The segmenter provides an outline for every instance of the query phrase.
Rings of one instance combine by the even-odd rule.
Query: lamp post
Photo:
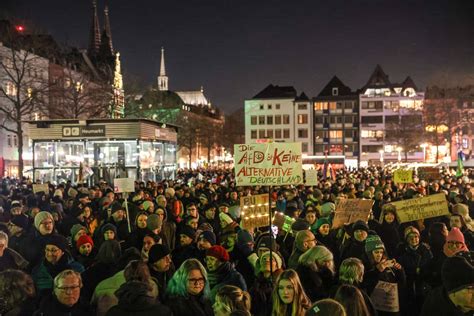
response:
[[[428,144],[427,143],[423,143],[419,146],[423,149],[423,162],[426,162],[426,149],[428,146]]]
[[[384,150],[382,149],[379,150],[380,156],[380,160],[381,166],[383,169],[384,165]]]
[[[397,147],[396,149],[398,153],[398,163],[402,162],[401,161],[401,151],[404,149],[401,147]]]

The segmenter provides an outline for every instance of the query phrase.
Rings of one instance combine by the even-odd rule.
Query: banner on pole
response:
[[[234,155],[236,183],[239,186],[282,185],[300,185],[303,181],[301,143],[265,143],[261,144],[240,144],[234,145]]]
[[[407,169],[398,169],[394,171],[394,182],[397,183],[413,183],[413,170]]]
[[[399,223],[403,223],[417,220],[422,219],[447,215],[449,214],[448,204],[445,195],[442,193],[437,194],[419,198],[405,200],[389,203],[395,206],[398,219]]]
[[[134,192],[135,190],[134,178],[115,178],[114,181],[114,192],[116,193],[129,192]]]
[[[246,196],[240,198],[241,219],[240,226],[244,229],[250,230],[254,228],[269,226],[269,212],[270,208],[269,203],[269,194],[259,194],[261,195]]]
[[[50,193],[49,192],[49,188],[48,184],[34,184],[32,185],[33,189],[33,193],[35,194],[39,192],[44,192],[46,194]]]
[[[335,215],[333,221],[332,228],[337,228],[341,227],[346,224],[352,224],[358,220],[362,220],[367,223],[369,217],[372,206],[374,202],[373,200],[361,199],[342,199],[336,206]]]
[[[418,176],[420,179],[429,180],[440,180],[441,178],[440,169],[436,167],[421,167],[419,168],[418,169]]]

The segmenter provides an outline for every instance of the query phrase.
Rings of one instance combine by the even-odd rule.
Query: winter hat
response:
[[[162,226],[162,221],[161,217],[156,214],[152,214],[147,217],[147,227],[149,230],[153,230],[157,229],[160,230]]]
[[[202,194],[199,196],[199,200],[204,200],[208,201],[208,197],[204,194]]]
[[[143,209],[143,210],[147,211],[153,204],[153,202],[147,200],[142,203]]]
[[[90,243],[92,247],[94,247],[94,243],[92,239],[89,235],[83,235],[77,240],[76,245],[77,246],[75,247],[80,248],[83,244]]]
[[[321,216],[324,217],[328,217],[335,211],[336,207],[334,203],[330,202],[325,202],[321,207]]]
[[[215,245],[216,243],[216,238],[215,234],[211,231],[202,231],[199,235],[198,240],[203,239],[207,241],[212,245]]]
[[[462,289],[468,286],[474,285],[474,267],[466,258],[459,256],[454,256],[452,257],[448,257],[444,262],[441,273],[442,278],[442,282],[444,287],[448,293],[452,293]]]
[[[449,232],[447,238],[446,237],[446,242],[453,241],[458,242],[463,242],[461,243],[465,244],[465,239],[463,233],[457,227],[453,227]]]
[[[322,225],[326,224],[331,225],[331,223],[329,219],[330,218],[324,217],[318,219],[315,225],[315,231],[317,232]]]
[[[365,243],[365,250],[367,254],[371,254],[373,250],[379,249],[381,248],[385,250],[385,248],[384,244],[381,239],[378,235],[369,235],[366,240]]]
[[[24,230],[28,229],[29,224],[29,220],[27,216],[23,215],[16,215],[12,217],[10,221],[15,225],[24,229]]]
[[[219,213],[219,217],[222,222],[226,223],[226,225],[229,225],[233,223],[234,221],[228,214],[224,213]]]
[[[452,210],[453,214],[457,214],[461,216],[463,218],[467,228],[471,231],[474,231],[474,220],[470,217],[469,213],[469,209],[467,205],[460,203],[454,205]]]
[[[195,239],[195,235],[196,233],[194,229],[189,226],[186,225],[182,227],[179,233],[181,235],[185,235],[194,240]]]
[[[363,230],[367,232],[368,234],[369,228],[366,222],[362,220],[357,220],[352,226],[352,231],[355,232],[357,230]]]
[[[108,223],[104,225],[101,229],[102,234],[103,234],[107,231],[110,230],[114,232],[116,236],[117,234],[117,230],[116,226],[111,223]]]
[[[11,209],[21,207],[21,202],[17,200],[13,200],[15,201],[12,201],[10,207]]]
[[[50,212],[44,211],[38,212],[34,219],[34,225],[37,230],[39,230],[40,225],[45,219],[49,219],[53,221],[54,221],[53,217]]]
[[[268,233],[264,235],[260,235],[262,236],[257,239],[257,243],[256,250],[257,250],[260,248],[266,248],[270,249],[270,248],[274,251],[278,250],[277,249],[277,245],[275,239],[271,239],[271,238]]]
[[[150,249],[148,255],[148,263],[152,264],[158,261],[171,253],[170,250],[166,244],[154,244]]]
[[[219,245],[215,245],[206,250],[206,256],[211,256],[221,261],[226,262],[230,260],[229,254],[225,248]]]
[[[281,269],[283,265],[283,261],[280,255],[276,252],[272,252],[272,258],[276,260],[277,264],[277,269]],[[260,258],[260,267],[262,267],[264,266],[264,262],[267,257],[270,257],[270,251],[267,251],[263,253]]]
[[[310,227],[309,223],[305,220],[304,219],[298,218],[291,226],[292,231],[295,232],[306,230],[308,230]]]
[[[57,247],[63,251],[63,252],[68,250],[68,245],[67,240],[64,236],[57,234],[53,234],[48,237],[45,242],[44,245],[53,245]]]
[[[303,251],[304,251],[303,245],[306,240],[315,238],[314,234],[311,231],[307,230],[303,230],[298,232],[297,233],[295,239],[295,246],[298,250]]]
[[[81,230],[85,230],[87,232],[86,226],[85,228],[83,225],[79,224],[75,224],[75,226],[74,224],[70,230],[71,237],[74,241],[74,238],[79,231]]]
[[[76,195],[76,199],[79,200],[90,196],[86,193],[81,192]]]
[[[111,207],[111,212],[112,214],[120,210],[124,210],[124,208],[120,203],[116,202],[117,203],[113,203]]]
[[[244,230],[240,230],[237,234],[237,242],[238,244],[242,244],[253,243],[254,241],[252,234],[247,230],[243,229]]]
[[[409,226],[405,228],[404,233],[404,239],[406,240],[409,236],[410,234],[414,234],[413,233],[418,235],[419,236],[420,236],[420,232],[416,228],[412,226]]]

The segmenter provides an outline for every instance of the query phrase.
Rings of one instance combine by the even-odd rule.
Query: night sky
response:
[[[125,80],[142,82],[145,86],[155,85],[159,69],[160,47],[165,47],[167,73],[171,90],[199,89],[202,84],[212,103],[228,113],[243,106],[244,99],[252,97],[270,83],[282,85],[293,85],[299,92],[304,91],[309,97],[316,96],[332,76],[336,75],[353,89],[360,88],[367,80],[378,62],[394,82],[401,82],[409,74],[421,89],[441,76],[453,82],[467,77],[474,78],[474,0],[421,1],[347,0],[274,1],[252,0],[180,0],[171,1],[141,0],[109,0],[109,8],[114,48],[121,52]],[[59,41],[86,49],[91,19],[91,0],[1,0],[0,11],[3,16],[20,18],[31,21],[54,36]],[[99,0],[99,18],[102,24],[104,0]]]

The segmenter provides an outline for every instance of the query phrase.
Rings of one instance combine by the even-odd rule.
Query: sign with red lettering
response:
[[[265,144],[240,144],[234,145],[234,156],[236,183],[239,186],[252,186],[271,185],[275,186],[284,185],[297,185],[303,182],[301,143],[267,143]]]

